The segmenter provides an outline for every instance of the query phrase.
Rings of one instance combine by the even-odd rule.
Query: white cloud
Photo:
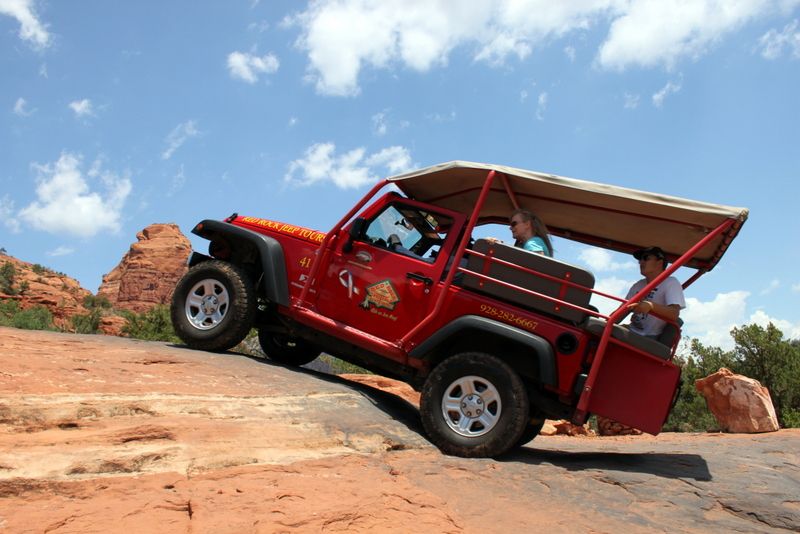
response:
[[[686,298],[687,308],[681,312],[681,317],[684,321],[683,332],[685,336],[695,338],[705,344],[719,347],[725,350],[730,350],[734,345],[729,331],[735,326],[743,324],[745,320],[746,301],[751,293],[744,291],[733,291],[728,293],[719,293],[712,301],[704,302],[690,296]]]
[[[614,256],[609,250],[593,247],[580,250],[579,256],[579,260],[588,266],[592,272],[608,272],[634,268],[633,262],[622,263],[614,261]]]
[[[793,292],[800,292],[800,283],[796,284],[793,284],[791,288]]]
[[[258,81],[259,74],[273,74],[279,69],[279,60],[275,55],[270,53],[260,57],[252,54],[236,51],[229,54],[227,60],[227,66],[230,74],[233,78],[242,80],[248,83],[252,84]]]
[[[285,19],[283,25],[300,27],[300,35],[295,44],[308,54],[308,76],[320,94],[350,96],[359,94],[359,76],[363,68],[386,69],[405,67],[422,72],[447,65],[450,54],[457,47],[465,47],[477,62],[503,66],[510,57],[522,60],[558,39],[596,27],[606,32],[595,58],[596,65],[603,69],[622,70],[633,66],[674,68],[681,60],[699,58],[719,42],[752,21],[781,11],[786,14],[798,0],[585,0],[569,2],[554,2],[547,0],[498,0],[479,2],[465,2],[458,0],[315,0],[303,11]],[[570,62],[574,60],[574,48],[566,45],[564,51]],[[776,31],[764,43],[780,38]]]
[[[620,13],[611,24],[608,35],[597,56],[597,61],[600,67],[619,70],[632,66],[653,67],[662,65],[671,70],[681,58],[696,58],[704,54],[715,44],[750,21],[778,10],[782,7],[782,0],[741,0],[733,2],[724,0],[633,0],[624,4],[619,4]]]
[[[529,96],[529,95],[528,91],[523,89],[523,90],[520,91],[520,102],[523,103],[526,101]]]
[[[388,131],[387,116],[386,112],[380,112],[372,115],[372,125],[373,133],[378,136],[386,135],[387,131]]]
[[[314,144],[305,151],[304,157],[290,162],[284,179],[286,183],[302,186],[309,186],[316,183],[330,181],[340,188],[344,189],[360,187],[377,181],[379,177],[376,173],[377,168],[383,168],[393,175],[409,169],[412,165],[409,151],[403,147],[397,146],[386,148],[374,154],[367,156],[364,148],[357,148],[337,157],[335,145],[331,142]]]
[[[637,94],[631,94],[626,92],[623,96],[624,100],[624,109],[635,109],[639,106],[640,96]]]
[[[777,279],[772,279],[767,286],[760,293],[761,297],[769,294],[776,290],[781,285],[779,280]]]
[[[20,233],[20,225],[18,220],[14,213],[15,209],[15,202],[7,195],[0,197],[0,218],[7,229],[13,233]]]
[[[171,158],[175,151],[179,149],[188,139],[198,136],[201,132],[197,129],[196,121],[190,120],[176,126],[165,139],[167,147],[161,155],[162,159],[166,160]]]
[[[46,25],[40,22],[33,8],[34,0],[0,0],[0,15],[6,15],[15,18],[20,24],[19,37],[25,41],[29,41],[35,48],[43,49],[50,45],[51,39]]]
[[[19,97],[15,103],[13,110],[14,114],[23,117],[29,116],[33,114],[37,110],[32,108],[31,110],[27,109],[27,102],[25,98]]]
[[[594,289],[603,293],[613,295],[619,297],[624,297],[635,281],[615,277],[610,277],[597,279],[595,285]],[[600,312],[606,315],[610,314],[620,306],[622,302],[595,294],[593,294],[590,301],[593,306],[597,307]]]
[[[173,196],[184,187],[186,180],[184,169],[184,165],[182,163],[178,171],[172,179],[169,191],[166,194],[168,198]]]
[[[48,76],[47,65],[43,63],[40,67],[39,71],[39,75],[44,78],[46,79],[50,76]]]
[[[548,92],[543,92],[538,95],[537,103],[536,118],[541,121],[544,120],[544,113],[547,109],[548,97]]]
[[[669,81],[664,87],[654,94],[652,96],[652,101],[655,107],[662,107],[663,103],[667,96],[679,92],[681,89],[681,82],[675,83]]]
[[[288,126],[290,127],[294,127],[298,122],[298,118],[293,116],[289,118],[288,122]]]
[[[91,101],[88,99],[84,99],[80,100],[77,100],[70,103],[69,106],[74,112],[77,118],[93,115],[93,107]]]
[[[762,57],[769,60],[775,60],[782,56],[785,48],[791,56],[796,59],[800,58],[800,31],[798,28],[798,20],[796,19],[785,26],[780,32],[775,29],[771,29],[759,39],[759,45]]]
[[[104,172],[99,161],[95,162],[85,178],[81,170],[81,157],[64,151],[56,163],[44,165],[34,164],[33,168],[38,172],[36,192],[38,199],[19,212],[20,217],[27,223],[37,229],[56,234],[70,234],[82,237],[90,237],[102,231],[110,231],[115,232],[119,230],[121,213],[124,203],[132,188],[130,180],[127,176],[121,177],[111,172]],[[101,182],[105,189],[105,195],[91,190],[87,177]]]
[[[75,249],[68,247],[64,246],[60,246],[55,249],[46,253],[48,256],[55,257],[64,256],[72,254],[75,252]]]

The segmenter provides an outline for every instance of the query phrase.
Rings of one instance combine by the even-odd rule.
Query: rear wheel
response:
[[[243,340],[253,324],[256,307],[256,297],[251,281],[245,272],[233,264],[216,260],[211,260],[199,264],[190,269],[177,284],[173,296],[171,308],[171,320],[176,333],[190,348],[212,351],[225,351],[235,346]]]
[[[272,331],[268,328],[263,328],[259,330],[258,338],[262,349],[268,358],[282,364],[294,366],[301,366],[311,362],[317,358],[321,351],[316,347],[301,339],[292,337],[284,333],[276,332]]]
[[[498,358],[489,354],[477,352],[467,352],[450,357],[438,365],[429,376],[423,388],[420,403],[420,411],[423,425],[431,441],[445,453],[465,457],[494,457],[502,454],[517,444],[529,420],[529,402],[523,382],[517,373],[507,364]]]

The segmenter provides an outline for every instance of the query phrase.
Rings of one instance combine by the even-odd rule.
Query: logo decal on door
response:
[[[371,303],[379,308],[384,308],[392,311],[400,300],[396,290],[388,279],[366,287],[366,296],[361,305],[364,309],[369,309]]]

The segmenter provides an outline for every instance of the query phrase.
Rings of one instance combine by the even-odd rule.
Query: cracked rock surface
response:
[[[800,430],[787,430],[766,434],[663,434],[659,436],[581,437],[540,437],[501,460],[467,460],[443,456],[423,438],[415,405],[398,396],[398,384],[372,379],[359,382],[281,366],[235,354],[211,354],[163,344],[100,336],[81,336],[0,328],[0,533],[135,532],[562,532],[800,532]]]

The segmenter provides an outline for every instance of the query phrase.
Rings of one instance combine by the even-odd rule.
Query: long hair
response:
[[[544,222],[530,211],[525,209],[518,209],[511,213],[512,218],[516,215],[520,215],[524,221],[531,221],[534,235],[540,237],[545,243],[551,255],[554,253],[548,230]]]

